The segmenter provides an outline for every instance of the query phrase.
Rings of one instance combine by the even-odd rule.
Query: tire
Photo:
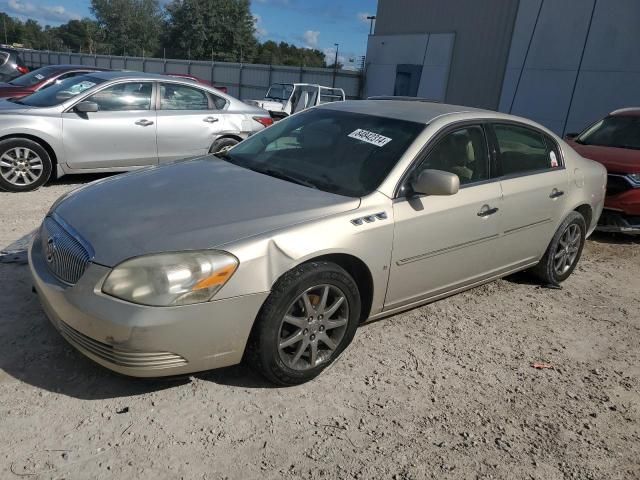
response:
[[[286,386],[304,383],[316,377],[335,360],[352,341],[359,323],[361,306],[360,295],[356,284],[350,275],[338,265],[328,262],[310,262],[301,265],[285,274],[277,281],[259,313],[248,346],[248,359],[252,366],[273,383]],[[311,315],[306,309],[311,308]]]
[[[47,182],[52,175],[52,161],[47,151],[37,142],[22,138],[10,138],[0,142],[0,189],[11,192],[22,192],[35,190]]]
[[[210,153],[215,154],[227,150],[240,142],[236,139],[226,137],[228,138],[222,138],[215,141],[210,149]]]
[[[537,277],[548,285],[557,287],[571,275],[580,260],[586,237],[586,223],[584,218],[580,213],[573,211],[565,219],[556,232],[553,238],[540,262],[532,271]]]

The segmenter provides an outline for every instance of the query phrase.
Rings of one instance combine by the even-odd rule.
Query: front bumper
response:
[[[101,293],[101,285],[111,269],[97,264],[90,264],[78,282],[73,287],[62,283],[50,272],[40,246],[40,236],[36,235],[29,250],[29,265],[35,287],[45,312],[54,326],[66,340],[82,353],[96,362],[119,373],[139,377],[153,377],[177,375],[223,367],[239,363],[242,358],[248,337],[257,314],[269,292],[247,295],[192,305],[175,307],[153,307],[137,305]]]

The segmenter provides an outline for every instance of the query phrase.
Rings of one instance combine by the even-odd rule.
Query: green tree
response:
[[[254,59],[258,45],[255,35],[254,19],[250,11],[250,0],[173,0],[167,7],[166,35],[164,40],[168,53],[173,56],[182,56],[189,55],[193,59],[209,59],[213,57],[218,60],[250,62]]]
[[[0,35],[0,42],[11,44],[16,43],[21,43],[23,39],[24,29],[23,23],[19,20],[10,16],[3,12],[0,12],[0,27],[3,31]]]
[[[66,47],[74,51],[81,51],[91,53],[95,53],[95,51],[99,29],[97,22],[87,18],[80,20],[70,20],[68,23],[61,25],[55,29],[55,34],[62,42]]]
[[[99,28],[105,41],[113,46],[113,54],[141,55],[143,51],[148,56],[159,52],[160,36],[164,18],[164,12],[158,0],[91,0],[91,11],[95,17]]]
[[[256,63],[280,65],[302,66],[313,67],[325,67],[325,57],[324,53],[316,49],[301,48],[285,42],[278,43],[271,41],[267,41],[259,46],[257,54],[255,58]]]

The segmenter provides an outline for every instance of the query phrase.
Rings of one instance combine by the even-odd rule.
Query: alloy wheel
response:
[[[340,344],[346,332],[349,316],[349,306],[344,292],[336,286],[324,284],[312,287],[303,292],[290,306],[281,322],[278,338],[278,349],[281,360],[290,368],[296,370],[307,370],[327,362]]]
[[[574,223],[568,226],[560,238],[554,257],[554,272],[560,276],[564,275],[574,264],[579,252],[582,238],[580,227]]]
[[[39,155],[31,149],[24,147],[15,147],[4,152],[0,158],[0,175],[8,182],[16,186],[27,186],[37,181],[43,173],[43,162]]]

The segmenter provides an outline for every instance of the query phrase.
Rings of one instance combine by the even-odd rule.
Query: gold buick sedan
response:
[[[606,170],[599,164],[583,158],[549,130],[528,120],[498,113],[422,101],[383,98],[323,105],[292,116],[217,155],[158,166],[94,182],[59,199],[50,210],[30,247],[30,266],[36,290],[53,325],[78,350],[101,365],[124,374],[145,377],[175,375],[233,365],[245,359],[273,382],[286,385],[302,383],[316,377],[349,345],[359,324],[427,303],[521,270],[530,269],[546,284],[558,285],[574,271],[587,236],[594,230],[605,199]]]

